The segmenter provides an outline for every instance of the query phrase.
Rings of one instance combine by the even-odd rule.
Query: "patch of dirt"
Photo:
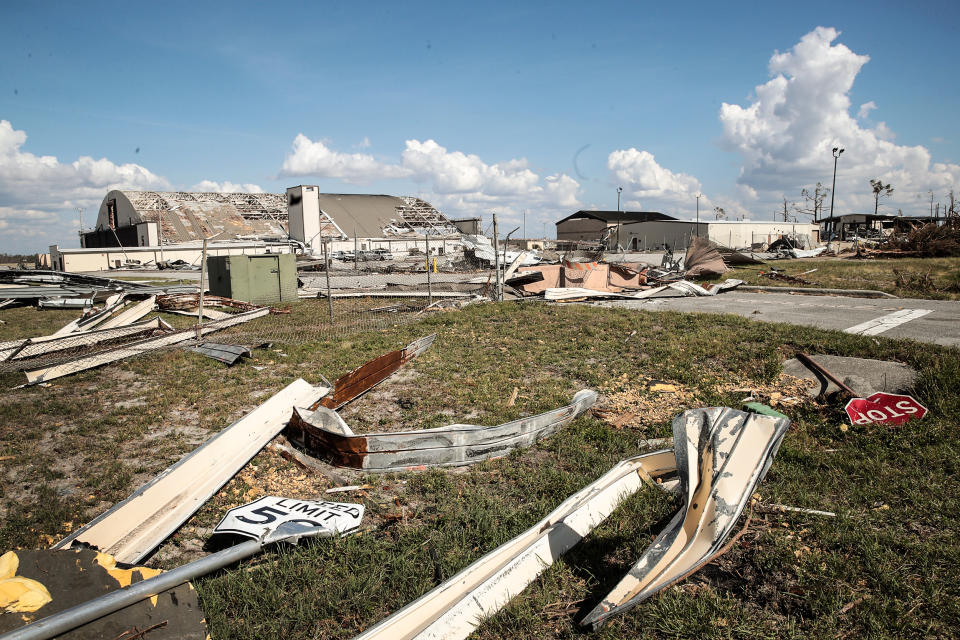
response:
[[[402,368],[381,384],[339,410],[339,414],[355,433],[384,432],[405,431],[416,427],[403,422],[401,418],[403,411],[411,406],[412,400],[420,391],[420,373],[408,366]]]
[[[658,380],[646,376],[632,377],[625,374],[600,386],[600,398],[592,414],[616,429],[630,428],[645,431],[660,424],[670,421],[685,410],[702,406],[697,392],[678,383]],[[726,394],[744,393],[743,402],[751,401],[766,404],[774,408],[792,407],[810,400],[805,390],[813,385],[813,381],[782,374],[775,383],[763,384],[733,380],[725,381],[714,388],[714,392]]]

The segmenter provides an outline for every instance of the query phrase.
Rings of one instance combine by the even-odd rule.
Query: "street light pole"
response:
[[[699,237],[699,200],[702,196],[702,192],[695,195],[696,199],[696,229],[697,237]]]
[[[839,156],[844,152],[844,148],[840,147],[834,147],[832,150],[832,154],[834,158],[834,164],[833,179],[831,193],[830,220],[828,225],[829,231],[828,247],[831,244],[834,233],[834,223],[833,219],[835,190],[836,179],[837,163]]]
[[[620,231],[621,227],[621,217],[620,212],[621,208],[620,204],[621,198],[621,194],[623,189],[622,186],[617,186],[617,211],[618,215],[617,228],[617,248],[619,249],[621,245]]]

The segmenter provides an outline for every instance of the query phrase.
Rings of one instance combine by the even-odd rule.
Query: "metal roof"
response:
[[[568,220],[580,218],[590,218],[606,222],[619,222],[623,223],[634,222],[643,222],[653,220],[672,220],[676,218],[659,212],[650,212],[642,211],[638,212],[620,211],[580,210],[564,218],[556,223],[558,225]]]

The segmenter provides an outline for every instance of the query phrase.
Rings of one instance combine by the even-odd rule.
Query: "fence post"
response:
[[[432,281],[430,263],[429,230],[425,230],[424,235],[425,239],[426,259],[426,266],[428,290],[428,306],[433,304],[432,291]]]
[[[500,281],[500,265],[498,241],[498,226],[496,214],[493,214],[493,245],[495,256],[494,267],[495,265],[495,283],[494,296],[496,301],[502,301],[502,291]]]
[[[328,312],[331,326],[333,325],[334,321],[329,270],[330,266],[328,246],[329,238],[325,238],[323,242],[323,251],[325,267],[326,285],[326,294],[328,302]]]

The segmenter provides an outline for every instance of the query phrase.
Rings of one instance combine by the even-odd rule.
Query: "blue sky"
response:
[[[914,215],[929,211],[929,190],[940,203],[960,176],[960,142],[954,112],[959,90],[949,45],[960,17],[957,3],[933,2],[910,8],[891,3],[753,3],[732,7],[722,3],[268,3],[39,3],[5,4],[0,14],[0,251],[38,251],[53,243],[76,247],[76,207],[83,207],[88,226],[108,188],[281,190],[295,184],[317,184],[325,191],[421,195],[452,216],[501,214],[509,224],[528,210],[528,236],[552,231],[552,222],[579,208],[616,208],[616,186],[624,186],[624,208],[658,210],[682,217],[693,215],[698,192],[704,216],[721,206],[728,216],[770,219],[784,196],[792,203],[818,180],[829,186],[834,144],[848,148],[838,165],[837,212],[873,210],[868,178],[881,177],[896,189],[880,209]]]

